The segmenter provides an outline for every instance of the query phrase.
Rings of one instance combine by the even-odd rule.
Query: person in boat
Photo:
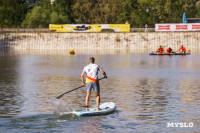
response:
[[[162,46],[160,44],[160,46],[156,51],[156,53],[164,53],[165,52]]]
[[[98,71],[100,71],[104,76],[104,78],[107,78],[106,72],[98,65],[97,64],[93,64],[95,63],[95,59],[94,57],[90,57],[89,60],[89,65],[85,66],[81,75],[82,84],[86,87],[87,91],[86,100],[85,98],[86,109],[89,105],[89,101],[91,93],[91,91],[95,91],[96,93],[96,100],[97,110],[100,110],[99,106],[100,104],[100,87],[98,79]],[[84,76],[86,73],[86,81],[84,81]]]
[[[186,52],[185,46],[184,48],[182,44],[179,50],[179,53],[181,53],[185,54]]]
[[[168,47],[167,51],[166,49],[167,54],[172,54],[173,52],[172,48],[169,46]]]

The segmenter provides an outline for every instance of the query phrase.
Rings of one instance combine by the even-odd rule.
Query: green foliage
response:
[[[40,2],[39,6],[34,7],[31,11],[32,12],[27,13],[27,14],[24,20],[21,25],[23,27],[34,28],[38,27],[43,28],[48,28],[49,24],[60,24],[71,23],[70,18],[69,20],[69,15],[68,15],[70,12],[68,5],[69,3],[64,0],[58,0],[53,3],[53,5],[51,5],[49,0],[44,0]]]
[[[22,27],[34,28],[35,27],[48,27],[49,22],[50,18],[50,14],[49,14],[48,10],[44,10],[41,6],[36,6],[31,12],[27,14],[25,19],[22,24]]]
[[[47,28],[51,24],[67,24],[71,23],[84,24],[93,24],[97,23],[106,24],[124,24],[128,20],[132,27],[144,27],[145,23],[149,25],[149,27],[154,27],[154,17],[156,23],[182,23],[182,15],[185,11],[187,19],[188,18],[200,17],[200,4],[196,4],[197,0],[55,0],[53,4],[50,3],[50,0],[0,0],[0,27],[28,27],[32,28],[41,27]]]
[[[197,18],[200,18],[200,3],[196,5],[197,12],[196,15]]]
[[[132,0],[76,0],[72,7],[72,11],[74,15],[74,21],[77,23],[105,23],[103,24],[112,23],[125,23],[126,20],[130,18],[130,13],[131,13],[133,9],[132,4]]]
[[[48,27],[50,20],[50,14],[51,6],[49,0],[45,0],[41,1],[40,5],[35,7],[29,12],[27,14],[24,20],[21,25],[23,27],[33,28],[38,27]]]
[[[63,24],[70,23],[70,21],[68,17],[69,16],[63,15],[62,15],[54,11],[51,13],[50,19],[51,18],[50,22],[53,24]]]
[[[38,6],[41,0],[25,0],[25,4],[27,5],[27,9],[29,10],[35,8],[33,7]]]
[[[196,2],[197,0],[138,0],[137,3],[138,8],[137,10],[132,12],[132,16],[131,21],[133,25],[134,28],[136,24],[136,27],[144,27],[145,23],[147,23],[150,27],[154,27],[154,10],[155,12],[155,22],[158,23],[182,23],[182,16],[184,12],[186,13],[186,17],[188,18],[192,18],[195,17],[196,11]]]
[[[17,27],[21,25],[19,24],[23,21],[26,11],[26,5],[24,4],[24,0],[13,0],[15,1],[11,0],[1,0],[0,5],[0,27]]]

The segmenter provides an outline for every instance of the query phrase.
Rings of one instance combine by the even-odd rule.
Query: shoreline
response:
[[[68,56],[85,55],[119,55],[149,55],[152,51],[147,50],[143,49],[109,49],[74,49],[75,53],[76,54],[72,55],[69,53],[70,49],[46,49],[48,50],[42,49],[34,49],[30,50],[24,49],[13,49],[7,48],[9,49],[0,49],[0,56],[3,55],[9,54],[18,55],[47,55],[64,56]],[[200,50],[191,50],[191,55],[193,55],[200,54]],[[167,56],[169,56],[168,54]]]

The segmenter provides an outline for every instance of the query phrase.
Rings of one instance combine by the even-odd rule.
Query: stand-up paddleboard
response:
[[[99,112],[96,107],[94,107],[82,110],[83,111],[75,111],[71,113],[78,115],[76,116],[93,116],[102,115],[106,115],[111,113],[115,111],[116,110],[116,106],[115,103],[111,102],[108,102],[104,103],[99,106],[100,108]]]
[[[170,53],[172,54],[164,53],[149,53],[149,55],[190,55],[192,53]]]

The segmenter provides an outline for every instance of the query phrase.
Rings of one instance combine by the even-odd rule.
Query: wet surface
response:
[[[13,51],[5,52],[1,51],[0,58],[0,130],[4,132],[89,132],[141,132],[182,132],[186,131],[191,132],[200,130],[200,62],[199,58],[200,54],[196,53],[185,56],[149,56],[147,52],[106,52],[102,53],[94,52],[77,52],[77,54],[72,56],[67,54],[52,53],[48,54],[40,54],[32,52],[17,52]],[[51,107],[48,101],[48,97],[56,97],[61,94],[82,85],[80,76],[84,66],[88,64],[88,58],[93,55],[96,59],[96,63],[100,65],[107,73],[108,79],[100,81],[101,89],[101,102],[115,102],[117,106],[117,111],[112,114],[106,116],[86,117],[80,118],[70,114],[66,115],[54,115]],[[86,94],[85,88],[81,88],[62,97],[61,99],[76,109],[83,107]],[[168,122],[180,122],[193,123],[193,127],[167,127]],[[95,105],[95,94],[93,93],[90,102],[90,106]],[[100,73],[100,77],[104,77]]]

